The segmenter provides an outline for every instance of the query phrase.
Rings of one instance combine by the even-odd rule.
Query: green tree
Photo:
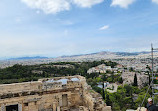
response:
[[[123,82],[123,81],[122,77],[119,77],[118,81],[121,85]]]
[[[106,82],[107,78],[106,74],[103,74],[102,79],[104,82],[105,80]]]
[[[104,101],[105,99],[105,95],[104,86],[104,82],[102,82],[102,88],[103,86],[102,90],[103,94],[102,94]]]
[[[130,72],[133,72],[134,70],[131,66],[129,69]]]
[[[135,73],[134,80],[133,86],[138,86],[137,79],[137,75]]]

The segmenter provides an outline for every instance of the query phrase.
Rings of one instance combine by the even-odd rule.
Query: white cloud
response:
[[[29,7],[37,9],[41,9],[42,10],[46,13],[48,14],[51,13],[56,13],[62,11],[71,9],[70,8],[70,2],[69,1],[71,0],[20,0],[25,3],[29,6]]]
[[[92,6],[96,4],[98,4],[104,1],[105,0],[20,0],[29,6],[30,7],[35,9],[39,9],[43,11],[47,14],[53,13],[54,14],[62,11],[69,10],[70,10],[71,5],[74,4],[79,6],[82,7],[86,8],[86,7],[90,8]]]
[[[106,25],[100,28],[98,29],[101,30],[105,30],[109,28],[109,25]]]
[[[153,0],[151,1],[158,4],[158,0]]]
[[[74,0],[74,3],[78,5],[78,6],[85,7],[91,7],[93,5],[98,4],[103,2],[105,0]]]
[[[136,0],[112,0],[112,2],[111,6],[120,6],[122,8],[129,8],[127,7],[135,1]]]

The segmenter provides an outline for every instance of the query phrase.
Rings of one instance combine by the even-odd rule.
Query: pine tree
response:
[[[112,104],[110,100],[109,96],[106,92],[106,104],[109,106],[113,105]]]
[[[134,82],[133,86],[138,86],[137,79],[137,75],[135,74],[134,78]]]
[[[104,81],[102,85],[103,87],[102,92],[103,90],[103,95],[102,95],[104,100],[105,100],[105,96],[104,87]]]
[[[123,80],[121,76],[118,81],[121,85],[123,82]]]

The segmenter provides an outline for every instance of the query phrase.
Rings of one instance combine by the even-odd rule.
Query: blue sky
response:
[[[130,52],[145,51],[149,51],[151,42],[156,47],[158,47],[158,0],[0,0],[0,48],[0,58],[16,57],[27,56],[34,56],[38,55],[40,56],[55,57],[65,55],[71,55],[91,53],[95,52],[104,51],[118,51],[122,52],[125,51]]]

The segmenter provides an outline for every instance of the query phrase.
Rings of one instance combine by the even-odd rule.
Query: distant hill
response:
[[[10,60],[24,60],[39,59],[55,59],[53,60],[58,59],[67,59],[71,61],[71,57],[73,59],[78,59],[89,58],[93,59],[94,57],[94,59],[101,58],[103,59],[112,58],[124,57],[137,56],[145,54],[150,54],[150,52],[144,52],[146,51],[142,52],[115,52],[101,51],[103,52],[99,52],[87,54],[71,55],[60,56],[60,57],[55,58],[41,57],[42,56],[28,57],[30,56],[26,57],[13,58],[7,59]]]
[[[116,55],[127,56],[136,56],[140,54],[149,54],[151,52],[147,52],[143,51],[145,52],[116,52]]]
[[[48,57],[34,56],[36,57],[25,57],[13,58],[7,59],[10,60],[24,60],[37,59],[47,59]]]
[[[68,56],[62,56],[54,58],[42,57],[41,56],[29,57],[30,56],[26,57],[12,58],[5,60],[7,59],[3,60],[0,60],[0,68],[4,68],[6,67],[13,66],[15,64],[30,65],[41,64],[45,64],[53,62],[77,62],[90,61],[94,61],[110,59],[122,59],[126,58],[124,59],[131,58],[139,58],[137,59],[144,58],[151,58],[151,56],[150,52],[115,52],[101,51],[103,52],[99,52],[87,54],[72,55]],[[158,52],[154,52],[154,57],[158,57]]]
[[[87,54],[74,55],[66,56],[62,56],[59,58],[67,58],[74,57],[72,58],[81,57],[86,57],[93,56],[91,57],[96,56],[108,56],[106,55],[110,56],[111,55],[112,56],[116,56],[114,57],[119,56],[123,57],[128,56],[137,56],[143,54],[149,54],[151,53],[146,51],[140,52],[115,52],[101,51],[103,52],[99,52]]]

